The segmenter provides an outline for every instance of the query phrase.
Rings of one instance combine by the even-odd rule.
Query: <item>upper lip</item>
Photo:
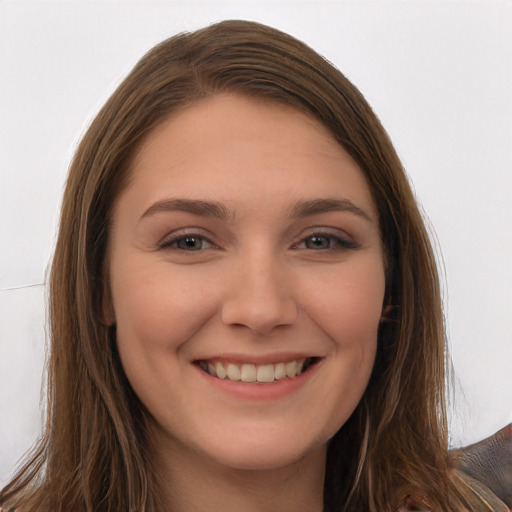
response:
[[[222,361],[241,364],[252,364],[256,365],[273,364],[311,358],[318,358],[322,357],[317,354],[302,352],[279,352],[281,353],[261,354],[257,355],[251,354],[229,353],[220,353],[196,358],[194,362],[205,361]]]

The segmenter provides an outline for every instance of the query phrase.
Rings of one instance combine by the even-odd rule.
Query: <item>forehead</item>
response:
[[[250,203],[256,197],[275,200],[282,204],[286,200],[313,199],[338,195],[362,203],[373,212],[373,203],[362,171],[342,146],[336,142],[328,130],[313,117],[291,106],[228,94],[215,96],[201,101],[174,114],[156,128],[148,137],[134,159],[130,182],[126,193],[139,196],[146,203],[173,196],[192,196],[226,201]]]

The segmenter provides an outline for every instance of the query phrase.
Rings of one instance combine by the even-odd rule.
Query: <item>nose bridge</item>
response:
[[[222,318],[224,323],[232,325],[242,325],[259,334],[269,334],[275,327],[289,325],[294,322],[297,316],[297,307],[293,291],[293,285],[285,262],[274,254],[272,250],[260,247],[239,255],[230,272],[228,288],[222,310]]]

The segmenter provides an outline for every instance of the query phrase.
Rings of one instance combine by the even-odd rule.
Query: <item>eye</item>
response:
[[[343,250],[341,249],[355,249],[358,247],[354,243],[342,237],[327,233],[314,233],[295,245],[295,249],[304,249],[316,251]]]
[[[192,251],[196,251],[210,247],[210,245],[204,238],[196,236],[187,236],[176,241],[175,244],[178,249]]]
[[[315,235],[307,238],[304,242],[307,249],[319,250],[326,249],[330,249],[333,243],[335,243],[334,237],[320,236]]]
[[[188,251],[190,252],[199,251],[213,247],[213,244],[207,240],[204,236],[192,234],[188,235],[181,235],[175,236],[169,239],[164,240],[159,247],[163,249],[173,249],[183,251]]]

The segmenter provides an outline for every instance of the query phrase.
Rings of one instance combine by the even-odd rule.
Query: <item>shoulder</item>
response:
[[[471,503],[471,512],[512,512],[512,423],[491,436],[479,442],[466,447],[450,451],[448,455],[453,478],[458,488],[461,489]],[[436,512],[429,504],[429,498],[411,490],[402,500],[398,512],[418,511],[416,512]]]
[[[450,451],[449,456],[450,463],[456,477],[475,494],[476,498],[488,507],[481,510],[509,511],[512,507],[512,425],[511,423],[493,435],[479,442],[466,447]]]

